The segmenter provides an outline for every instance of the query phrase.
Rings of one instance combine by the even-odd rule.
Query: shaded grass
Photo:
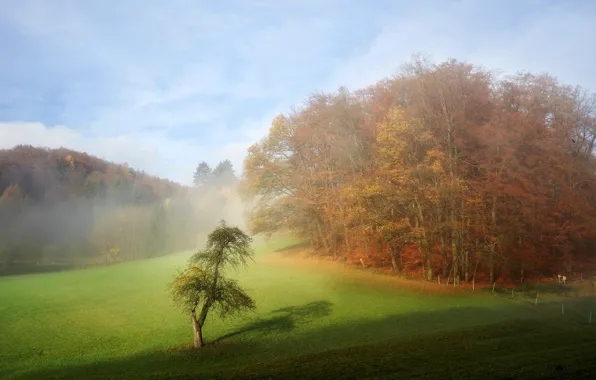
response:
[[[262,255],[291,243],[291,239],[257,243],[257,263],[237,274],[239,281],[257,301],[257,312],[225,321],[209,316],[204,335],[208,342],[217,342],[198,352],[185,350],[192,338],[188,317],[173,307],[167,287],[176,269],[184,265],[190,253],[107,267],[61,273],[0,278],[0,378],[190,378],[194,375],[210,378],[238,378],[241,372],[250,378],[279,378],[283,373],[295,378],[362,378],[393,373],[432,374],[443,364],[455,359],[473,375],[472,364],[497,357],[508,358],[494,370],[505,375],[511,366],[513,352],[523,356],[529,368],[548,370],[537,350],[548,357],[570,349],[572,340],[579,343],[574,358],[583,358],[583,342],[592,342],[594,329],[571,312],[592,308],[590,303],[570,304],[565,318],[557,314],[557,305],[544,304],[538,307],[484,294],[439,294],[364,282],[360,276],[351,276],[345,271],[337,273],[269,264]],[[572,356],[565,353],[566,366],[573,366]]]
[[[368,343],[336,347],[315,354],[290,353],[286,350],[275,351],[284,345],[265,345],[261,342],[246,342],[208,347],[200,352],[194,351],[164,352],[135,356],[119,361],[112,361],[62,369],[30,375],[36,378],[76,379],[81,378],[124,379],[128,378],[149,379],[165,378],[172,379],[265,379],[269,378],[308,379],[379,379],[383,378],[466,379],[484,378],[499,379],[588,379],[596,369],[593,348],[596,343],[596,329],[579,327],[572,324],[562,325],[553,321],[513,320],[490,325],[462,328],[455,331],[443,331],[436,333],[409,334]],[[359,336],[392,325],[397,329],[403,325],[416,325],[450,317],[440,312],[432,316],[427,313],[415,313],[403,316],[391,316],[382,320],[357,323],[351,326],[335,326],[296,336],[290,341],[316,345],[320,340],[334,335],[355,333]],[[481,310],[471,308],[454,314],[460,316],[478,314]]]

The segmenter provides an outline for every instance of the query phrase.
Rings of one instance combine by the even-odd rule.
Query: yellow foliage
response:
[[[406,119],[404,112],[398,108],[393,108],[389,112],[386,118],[379,126],[379,132],[377,138],[377,142],[381,167],[385,169],[393,169],[415,165],[418,162],[420,153],[430,152],[437,157],[438,151],[428,151],[432,143],[432,135],[426,129],[421,120],[412,118]]]
[[[0,203],[10,201],[16,201],[21,200],[25,197],[24,196],[23,192],[18,184],[12,184],[6,188],[0,198]]]
[[[70,155],[72,154],[68,154],[65,158],[65,160],[68,164],[69,167],[73,168],[75,163],[74,158]]]
[[[431,162],[436,161],[443,162],[445,157],[445,153],[437,149],[431,149],[426,152],[427,160]]]
[[[127,175],[127,176],[131,174],[131,168],[125,163],[120,165],[120,169],[121,169],[123,174]]]
[[[288,134],[288,126],[287,119],[282,115],[278,115],[273,119],[272,124],[269,130],[269,139],[267,140],[274,139],[278,139],[278,138]]]
[[[434,161],[431,165],[431,171],[438,174],[439,173],[443,172],[443,167],[441,162],[437,160],[438,161]]]

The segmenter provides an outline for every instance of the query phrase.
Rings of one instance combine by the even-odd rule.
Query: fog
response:
[[[36,162],[32,165],[23,162],[22,157],[13,151],[2,151],[0,161],[0,228],[0,274],[27,273],[86,267],[154,257],[184,250],[196,249],[220,220],[245,228],[244,206],[237,192],[238,179],[233,175],[212,175],[197,186],[187,187],[137,172],[124,166],[124,173],[133,173],[130,177],[122,176],[114,168],[123,167],[114,164],[103,173],[93,169],[84,174],[83,165],[73,165],[64,176],[56,175],[54,165]],[[37,148],[28,147],[28,151],[39,152]],[[42,150],[53,155],[57,151]],[[115,180],[110,176],[120,176]]]

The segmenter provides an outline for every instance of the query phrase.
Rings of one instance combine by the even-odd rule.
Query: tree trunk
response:
[[[469,251],[466,249],[464,252],[464,282],[469,282]]]
[[[347,219],[344,207],[343,206],[343,201],[342,201],[340,196],[338,194],[338,204],[340,211],[342,215],[342,222],[344,237],[344,243],[346,247],[346,250],[349,254],[351,251],[351,246],[349,236],[349,231],[346,218]]]
[[[425,263],[426,271],[426,279],[427,281],[431,281],[433,278],[433,270],[430,255],[430,253],[427,253],[426,256],[426,265]]]
[[[490,284],[493,284],[495,280],[494,260],[494,251],[493,253],[491,249],[491,252],[489,252],[489,280]]]
[[[459,265],[457,256],[452,256],[452,270],[453,274],[454,284],[459,284],[459,274],[458,269],[459,269],[458,265]]]
[[[316,227],[316,223],[315,221],[311,221],[310,226],[310,235],[309,233],[310,239],[310,243],[313,250],[315,250],[319,248],[319,235]]]
[[[441,275],[443,278],[447,278],[449,267],[448,269],[447,254],[447,245],[446,240],[442,235],[441,239],[442,247],[442,271]]]
[[[193,329],[194,334],[193,345],[196,348],[200,348],[204,346],[204,343],[202,333],[202,328],[206,320],[209,310],[213,303],[212,298],[207,298],[206,302],[202,306],[200,314],[197,319],[195,308],[191,313],[191,318]],[[219,270],[218,266],[216,266],[213,283],[211,285],[211,293],[213,294],[217,285],[219,274]]]
[[[523,283],[524,279],[524,268],[522,264],[521,270],[521,274],[520,283]]]
[[[191,319],[193,330],[193,347],[196,348],[201,348],[205,345],[204,344],[202,333],[202,326],[197,319],[196,316],[195,312],[193,311],[191,315]]]
[[[369,244],[369,240],[368,235],[365,229],[364,228],[365,223],[364,220],[362,213],[360,216],[360,224],[363,231],[363,242],[365,254],[368,260],[369,258],[370,260]],[[360,204],[360,198],[359,200],[359,206]]]
[[[391,261],[394,273],[399,274],[401,273],[401,249],[397,247],[396,247],[392,244],[390,244],[390,249]],[[398,261],[397,256],[399,254],[400,257]]]
[[[476,265],[474,266],[474,270],[472,278],[474,283],[477,271],[479,266],[480,260],[480,254],[479,256],[477,252],[478,257],[477,255]]]
[[[319,221],[318,216],[315,216],[315,223],[317,230],[318,233],[324,248],[327,253],[328,251],[329,253],[330,249],[328,242],[324,233],[322,229],[321,222]]]
[[[421,244],[422,252],[422,256],[423,276],[425,280],[432,280],[432,269],[430,261],[430,247],[431,245],[427,236],[426,229],[423,212],[420,204],[416,196],[415,198],[415,203],[414,207],[416,208],[418,213],[416,219],[416,227],[420,227],[422,232]]]
[[[451,245],[452,261],[453,277],[455,281],[459,284],[459,275],[460,277],[459,269],[460,269],[459,265],[461,265],[460,260],[460,255],[458,243],[458,238],[457,234],[454,207],[454,202],[452,202],[452,207],[450,215],[451,217]]]
[[[493,284],[495,280],[494,255],[494,245],[492,245],[489,254],[489,271],[490,283]],[[491,213],[492,224],[494,229],[494,232],[496,235],[497,231],[496,210],[496,206],[497,198],[493,196],[492,208]]]
[[[468,231],[470,231],[470,222],[467,218],[466,226],[461,229],[459,235],[460,246],[463,251],[463,265],[462,269],[464,274],[464,281],[466,284],[469,280],[469,275],[470,267],[469,269],[470,253],[471,246],[467,243],[469,238],[468,235]],[[464,204],[462,201],[462,210],[464,210]]]

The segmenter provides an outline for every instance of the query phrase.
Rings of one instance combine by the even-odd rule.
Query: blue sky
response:
[[[176,0],[113,0],[91,1],[69,0],[0,0],[0,146],[5,147],[26,144],[77,149],[184,183],[190,183],[195,165],[203,159],[212,164],[229,157],[239,171],[247,147],[266,134],[272,117],[303,101],[314,90],[331,91],[343,84],[351,89],[366,86],[394,72],[415,53],[429,54],[436,62],[452,57],[511,73],[521,70],[551,73],[568,84],[578,84],[596,91],[596,1],[588,0],[496,0],[458,1],[262,0],[208,1]]]

